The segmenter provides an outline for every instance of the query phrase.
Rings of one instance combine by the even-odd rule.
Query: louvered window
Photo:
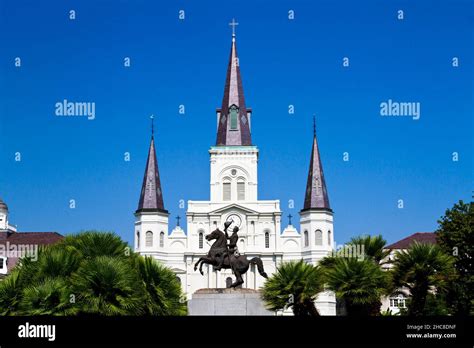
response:
[[[238,120],[238,111],[234,106],[230,111],[230,130],[237,130],[238,128],[238,124],[237,126]]]
[[[238,200],[245,200],[245,182],[238,182],[237,185],[237,194]]]
[[[230,201],[231,199],[231,184],[230,182],[227,182],[223,183],[223,200],[226,201]]]
[[[145,243],[146,247],[152,247],[153,245],[153,232],[149,231],[146,232],[146,236]]]
[[[316,230],[315,235],[315,244],[317,245],[321,245],[323,244],[322,239],[322,231],[318,230]]]

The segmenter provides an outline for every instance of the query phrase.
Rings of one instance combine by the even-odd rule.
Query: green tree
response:
[[[79,313],[99,313],[103,315],[138,315],[143,314],[143,302],[145,297],[144,290],[140,283],[140,279],[137,272],[133,268],[131,264],[125,260],[108,256],[98,256],[83,263],[76,273],[73,274],[70,280],[71,284],[71,293],[75,295]]]
[[[67,248],[62,244],[55,244],[57,245],[45,246],[40,247],[37,260],[32,259],[27,257],[20,260],[20,264],[18,268],[20,270],[21,284],[31,284],[39,282],[49,278],[67,278],[78,269],[81,261],[81,255],[77,250]]]
[[[380,235],[374,236],[367,235],[363,235],[365,236],[360,236],[352,238],[348,244],[349,245],[361,246],[363,249],[364,256],[369,258],[375,262],[375,263],[380,264],[390,252],[389,250],[383,250],[386,244],[386,240]]]
[[[64,279],[59,277],[47,278],[28,286],[23,289],[21,301],[19,308],[19,314],[30,315],[61,315],[72,314],[73,312],[71,304],[69,300],[66,283]]]
[[[448,285],[446,299],[453,314],[464,315],[474,314],[474,275],[472,258],[474,254],[474,202],[467,204],[461,200],[450,209],[446,210],[445,216],[441,217],[438,221],[439,226],[436,232],[437,241],[440,247],[448,254],[452,255],[455,260],[454,266],[457,274],[457,279]]]
[[[453,280],[453,265],[454,261],[452,257],[444,253],[438,245],[420,243],[414,242],[408,250],[397,252],[393,263],[394,267],[391,271],[393,284],[395,288],[405,287],[409,289],[411,297],[408,303],[407,314],[417,316],[423,315],[427,298],[429,292],[441,292],[445,290],[448,283]]]
[[[335,292],[336,296],[343,301],[348,315],[349,316],[379,315],[381,304],[380,299],[383,294],[385,294],[388,281],[388,275],[372,260],[368,258],[360,259],[352,257],[351,258],[333,257],[330,259],[323,260],[326,283],[329,289]]]
[[[262,297],[265,302],[268,309],[275,311],[291,308],[295,316],[318,316],[319,314],[314,304],[314,300],[319,293],[324,290],[323,283],[323,277],[320,267],[311,265],[302,260],[298,261],[293,261],[282,263],[271,277],[267,279],[263,287]]]
[[[14,269],[4,280],[0,281],[0,315],[4,316],[9,315],[14,315],[18,312],[19,304],[21,299],[21,295],[22,287],[20,286],[19,275],[18,270]]]
[[[186,315],[186,306],[180,285],[172,271],[151,259],[147,259],[131,251],[127,244],[116,235],[109,232],[88,231],[69,236],[57,244],[40,248],[37,259],[26,257],[22,259],[12,272],[0,284],[0,315],[70,315],[83,314],[108,315]]]
[[[66,236],[62,244],[67,250],[75,250],[80,253],[82,258],[89,259],[100,256],[106,256],[122,258],[128,258],[131,254],[130,249],[126,242],[122,241],[119,236],[111,232],[103,232],[92,230],[90,231],[85,231],[74,235]]]
[[[181,290],[181,286],[173,272],[150,257],[140,257],[138,260],[138,267],[143,285],[146,290],[145,295],[145,314],[150,315],[186,315],[187,311],[187,305]]]

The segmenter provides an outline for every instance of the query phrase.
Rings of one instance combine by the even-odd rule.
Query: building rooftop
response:
[[[417,232],[403,239],[396,242],[385,247],[387,249],[408,249],[411,244],[416,241],[417,242],[421,243],[436,244],[436,234],[433,232]]]
[[[43,245],[52,244],[57,242],[64,238],[63,236],[56,232],[5,232],[0,232],[0,244],[6,244],[7,241],[10,244],[34,244]]]

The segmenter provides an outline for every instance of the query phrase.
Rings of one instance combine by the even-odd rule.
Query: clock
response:
[[[242,221],[241,217],[239,215],[235,214],[231,214],[227,217],[226,222],[232,222],[227,231],[230,232],[232,232],[234,228],[234,227],[238,227],[240,229]]]

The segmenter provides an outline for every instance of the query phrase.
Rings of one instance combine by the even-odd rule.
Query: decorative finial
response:
[[[180,226],[180,219],[181,219],[179,215],[177,217],[176,215],[177,225],[178,226]]]
[[[292,221],[291,220],[293,216],[290,214],[288,216],[289,221],[289,225],[292,225]]]
[[[316,116],[317,115],[313,114],[313,134],[315,138],[316,136]]]
[[[152,138],[154,135],[154,116],[153,113],[150,117],[151,121],[151,128]]]
[[[235,19],[233,17],[232,22],[229,23],[229,26],[232,26],[232,40],[235,41],[235,27],[240,24],[236,22],[235,23]]]

